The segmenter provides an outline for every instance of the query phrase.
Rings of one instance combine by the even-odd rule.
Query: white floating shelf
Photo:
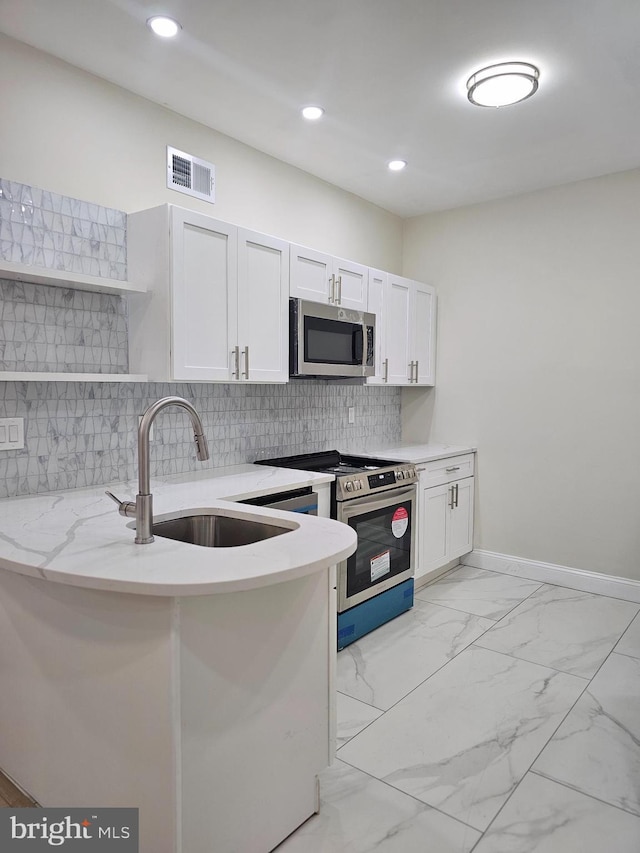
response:
[[[24,381],[31,382],[92,382],[115,383],[131,383],[135,382],[144,383],[148,382],[148,374],[118,374],[96,373],[79,373],[63,372],[59,373],[49,372],[20,372],[0,371],[0,382]]]
[[[15,263],[0,259],[0,278],[6,278],[23,282],[48,285],[89,291],[121,294],[132,293],[147,293],[147,287],[130,281],[124,281],[102,277]]]

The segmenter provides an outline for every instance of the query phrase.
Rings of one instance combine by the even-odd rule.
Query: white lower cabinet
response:
[[[474,483],[473,470],[473,453],[464,456],[430,462],[417,467],[420,477],[418,485],[418,539],[417,552],[418,556],[415,578],[419,585],[430,575],[436,575],[442,567],[472,550],[473,546]]]
[[[196,212],[169,205],[155,208],[130,215],[128,219],[129,238],[128,245],[129,266],[147,285],[151,298],[144,296],[130,299],[130,362],[153,381],[219,381],[288,382],[288,322],[289,246],[285,241],[242,229]]]

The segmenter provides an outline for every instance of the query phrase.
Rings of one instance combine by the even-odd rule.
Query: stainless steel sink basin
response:
[[[164,520],[158,520],[152,526],[152,535],[206,547],[234,547],[251,544],[290,532],[292,527],[271,524],[252,519],[221,515],[212,511],[208,512],[189,510],[187,514]]]

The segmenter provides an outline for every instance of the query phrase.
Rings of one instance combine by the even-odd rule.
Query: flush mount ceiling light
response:
[[[316,106],[305,106],[301,111],[304,118],[310,121],[315,121],[321,118],[324,113],[323,107]]]
[[[535,93],[538,87],[539,69],[530,63],[520,62],[506,62],[486,67],[474,73],[467,81],[468,98],[470,102],[476,105],[486,107],[498,107],[517,103],[526,99]]]
[[[181,25],[175,20],[166,16],[153,16],[147,20],[147,26],[157,35],[163,38],[171,38],[175,37],[181,28]]]
[[[406,166],[407,162],[403,160],[390,160],[388,165],[389,170],[394,171],[399,171],[403,170]]]

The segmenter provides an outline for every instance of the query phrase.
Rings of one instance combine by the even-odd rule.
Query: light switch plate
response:
[[[0,451],[11,450],[18,450],[24,448],[24,418],[5,418],[0,420]]]

